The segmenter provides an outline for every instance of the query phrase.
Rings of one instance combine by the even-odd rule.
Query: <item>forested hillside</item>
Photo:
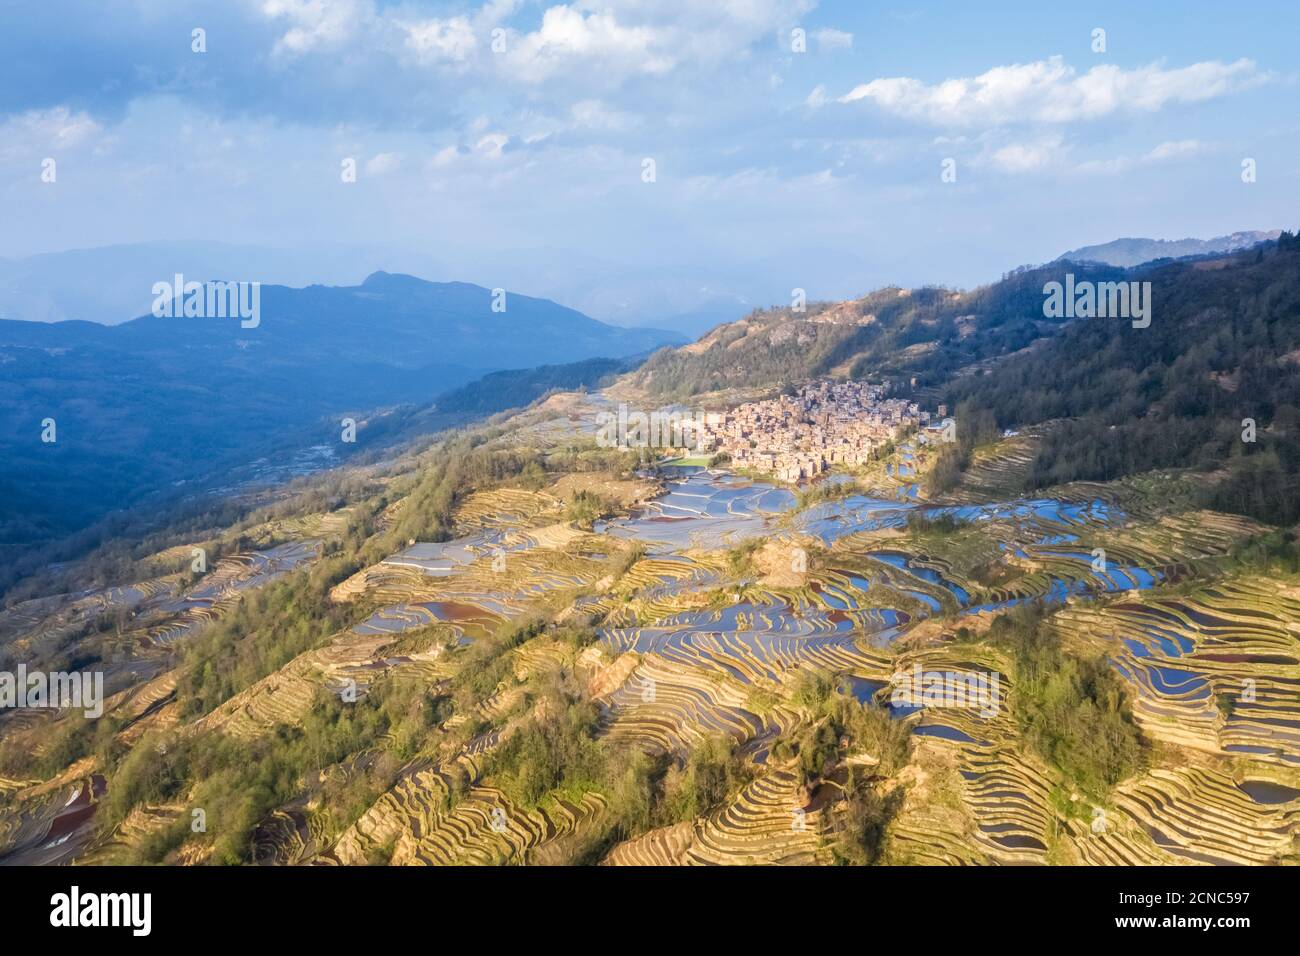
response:
[[[1156,468],[1191,467],[1212,471],[1227,467],[1230,473],[1214,495],[1214,506],[1276,523],[1292,523],[1300,516],[1300,240],[1284,232],[1277,243],[1222,259],[1168,264],[1133,276],[1152,283],[1153,315],[1150,328],[1136,329],[1121,319],[1077,320],[1043,348],[999,363],[991,374],[956,378],[946,389],[948,401],[991,410],[1005,428],[1060,419],[1041,446],[1029,481],[1039,487],[1075,480],[1107,480]],[[1243,440],[1247,418],[1256,422],[1255,441]]]
[[[1189,467],[1211,472],[1224,470],[1208,505],[1274,522],[1300,520],[1300,257],[1296,236],[1283,232],[1277,241],[1229,254],[1124,269],[1091,263],[1058,262],[1009,274],[999,282],[970,291],[884,289],[848,303],[811,303],[803,314],[786,309],[761,310],[713,332],[693,346],[658,351],[630,380],[654,395],[681,400],[722,389],[774,386],[827,375],[892,380],[931,401],[960,407],[983,441],[1000,429],[1054,421],[1034,463],[1028,486],[1041,487],[1077,480],[1107,480],[1158,468]],[[1151,282],[1153,317],[1150,328],[1135,328],[1123,318],[1046,319],[1043,286],[1069,273],[1081,282]],[[961,453],[934,474],[940,485],[958,480]],[[1247,418],[1255,421],[1255,441],[1242,440]]]
[[[440,396],[434,404],[437,411],[447,413],[493,414],[507,409],[526,406],[552,390],[570,390],[595,387],[618,373],[626,371],[631,362],[612,359],[597,358],[563,365],[545,365],[535,368],[495,372]]]

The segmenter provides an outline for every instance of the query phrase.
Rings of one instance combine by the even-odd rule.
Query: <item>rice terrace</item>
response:
[[[1252,519],[1185,504],[1198,479],[1166,473],[1110,483],[1072,482],[1008,500],[985,493],[1013,485],[1039,435],[999,438],[982,447],[958,490],[935,495],[925,488],[944,446],[902,440],[870,467],[800,491],[714,467],[644,464],[640,451],[599,449],[583,427],[593,412],[584,393],[564,393],[501,421],[393,458],[263,496],[240,522],[128,560],[133,582],[17,601],[0,618],[7,650],[54,661],[70,647],[105,666],[110,695],[100,723],[57,711],[6,713],[3,835],[6,863],[217,862],[320,864],[600,863],[617,864],[900,863],[1277,863],[1295,859],[1300,822],[1300,588],[1253,565],[1248,545],[1268,530]],[[916,673],[994,679],[993,708],[904,692]],[[173,570],[195,547],[222,554],[205,575]]]

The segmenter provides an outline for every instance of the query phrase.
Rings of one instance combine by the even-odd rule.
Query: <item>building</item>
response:
[[[851,468],[869,463],[877,449],[909,428],[929,422],[930,416],[913,402],[885,397],[885,386],[858,382],[836,382],[825,380],[800,387],[798,393],[741,405],[726,412],[706,415],[705,440],[711,449],[729,455],[734,467],[772,475],[783,481],[795,482],[816,477],[834,467]]]

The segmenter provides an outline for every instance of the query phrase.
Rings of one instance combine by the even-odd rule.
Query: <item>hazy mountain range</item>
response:
[[[180,273],[193,280],[228,279],[300,287],[316,284],[351,286],[376,271],[408,273],[424,278],[475,279],[486,287],[531,290],[616,326],[666,328],[695,338],[714,325],[744,315],[754,304],[735,290],[747,287],[742,277],[717,268],[672,271],[592,257],[557,249],[500,250],[499,259],[513,264],[498,271],[485,269],[472,256],[455,251],[419,253],[396,247],[326,243],[286,248],[207,241],[157,241],[45,253],[18,259],[0,259],[0,318],[45,322],[83,320],[108,325],[123,323],[150,310],[152,284]],[[786,298],[788,291],[779,284],[752,290],[766,297]]]
[[[1177,258],[1234,251],[1252,246],[1264,241],[1277,239],[1281,230],[1243,231],[1208,239],[1187,238],[1176,240],[1141,238],[1122,238],[1101,244],[1081,247],[1062,254],[1056,261],[1095,262],[1124,267],[1129,267],[1164,258]]]
[[[178,272],[195,281],[224,278],[300,287],[316,284],[348,286],[379,270],[435,279],[447,278],[530,292],[565,304],[610,325],[667,329],[695,339],[719,324],[739,319],[756,307],[789,300],[793,286],[804,287],[814,299],[833,289],[841,299],[852,290],[880,287],[879,266],[856,252],[833,248],[815,249],[819,270],[790,275],[788,263],[777,261],[729,261],[721,255],[706,262],[687,261],[671,268],[551,247],[496,250],[485,267],[482,255],[459,249],[412,250],[395,245],[323,243],[282,247],[193,240],[169,240],[97,247],[0,260],[0,318],[47,322],[76,319],[116,326],[149,310],[151,285]],[[1277,237],[1278,230],[1240,232],[1214,238],[1169,240],[1128,238],[1069,251],[1058,258],[1130,266],[1157,259],[1228,251]]]
[[[399,403],[421,404],[492,371],[635,355],[684,340],[673,332],[612,327],[548,300],[505,293],[502,311],[493,311],[493,291],[466,283],[433,283],[402,275],[375,273],[358,286],[261,287],[258,326],[245,329],[238,318],[141,317],[114,327],[84,321],[42,322],[0,321],[0,489],[0,541],[16,544],[71,530],[150,491],[222,473],[231,466],[275,450],[338,442],[340,418]],[[57,441],[41,442],[44,420],[54,419]]]
[[[488,254],[474,250],[443,248],[416,251],[401,245],[314,243],[285,247],[191,240],[168,240],[79,249],[0,260],[0,318],[47,322],[78,319],[114,326],[149,311],[151,285],[180,273],[196,281],[223,278],[299,287],[315,284],[350,286],[379,270],[437,280],[454,280],[523,291],[559,302],[613,326],[669,329],[694,338],[718,324],[739,318],[756,306],[789,300],[793,285],[813,290],[866,288],[882,284],[870,278],[873,266],[862,253],[827,247],[806,247],[804,251],[816,258],[818,269],[791,275],[788,262],[736,257],[732,249],[704,259],[688,257],[668,269],[662,262],[593,255],[560,247],[499,248]]]

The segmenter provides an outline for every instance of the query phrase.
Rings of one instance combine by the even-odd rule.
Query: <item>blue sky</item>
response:
[[[1078,246],[1125,236],[1175,238],[1300,225],[1300,123],[1293,43],[1300,15],[1290,3],[1083,3],[906,4],[799,0],[604,0],[381,3],[376,0],[227,0],[220,2],[71,0],[0,11],[0,257],[151,240],[208,239],[302,250],[319,244],[366,250],[365,262],[558,298],[601,317],[640,322],[720,303],[767,304],[802,286],[813,297],[848,297],[887,283],[971,286]],[[356,159],[357,182],[341,182],[341,163]],[[206,30],[206,53],[191,51],[193,29]],[[46,158],[57,160],[55,183],[40,181]],[[1240,180],[1244,158],[1256,161],[1256,182]],[[955,160],[956,182],[941,182],[943,160]],[[796,27],[806,34],[806,52],[791,49]],[[1105,52],[1093,51],[1095,28],[1105,29]],[[655,182],[642,182],[646,158],[655,161]],[[346,278],[322,265],[322,281]]]

